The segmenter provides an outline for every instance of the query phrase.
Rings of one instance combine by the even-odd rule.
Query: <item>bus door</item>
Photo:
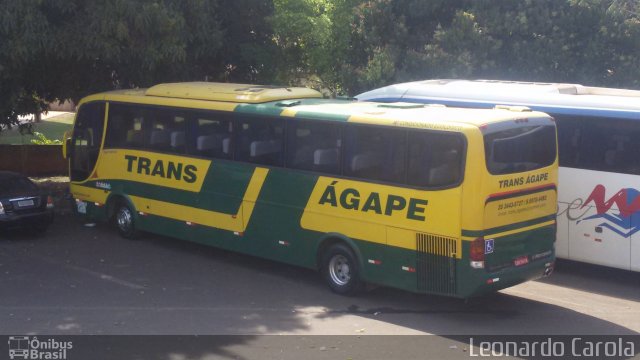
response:
[[[101,145],[104,121],[105,105],[103,102],[91,102],[81,106],[76,117],[74,128],[69,151],[70,171],[70,180],[73,182],[78,182],[86,180],[93,173],[98,157]]]

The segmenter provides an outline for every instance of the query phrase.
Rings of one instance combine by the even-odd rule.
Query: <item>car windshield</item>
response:
[[[31,181],[24,177],[12,176],[13,177],[0,178],[0,195],[5,196],[11,195],[26,194],[31,194],[37,190],[37,188]]]

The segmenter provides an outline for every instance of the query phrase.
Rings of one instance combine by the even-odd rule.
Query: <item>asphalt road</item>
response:
[[[375,288],[358,297],[344,297],[331,293],[315,272],[195,244],[153,235],[134,241],[122,239],[107,224],[87,228],[70,216],[58,217],[48,232],[41,236],[13,233],[0,237],[0,334],[62,335],[69,334],[117,335],[122,334],[218,334],[250,336],[268,334],[313,335],[354,335],[358,338],[368,335],[404,335],[437,334],[431,341],[452,339],[456,335],[520,334],[525,335],[635,335],[640,333],[640,274],[569,262],[559,262],[556,273],[548,279],[526,283],[486,297],[466,301],[441,297],[418,295],[387,288]],[[445,342],[442,349],[463,349],[465,344]],[[323,346],[317,344],[309,347],[321,351]]]

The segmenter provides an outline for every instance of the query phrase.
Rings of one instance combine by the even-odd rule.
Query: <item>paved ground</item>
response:
[[[409,334],[465,335],[474,334],[574,334],[616,335],[640,333],[640,274],[560,261],[556,273],[546,280],[526,283],[487,297],[466,301],[433,296],[422,296],[386,288],[376,288],[359,297],[344,297],[331,293],[315,272],[149,234],[139,241],[122,240],[106,224],[88,229],[69,216],[61,216],[44,236],[36,237],[15,233],[0,237],[0,334],[234,334],[247,335],[270,334],[332,335]]]

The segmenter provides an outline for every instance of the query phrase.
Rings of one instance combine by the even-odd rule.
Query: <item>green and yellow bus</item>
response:
[[[323,99],[321,94],[311,89],[197,82],[156,85],[147,89],[107,92],[86,97],[80,103],[73,131],[64,151],[69,160],[72,193],[78,213],[95,221],[112,221],[123,237],[134,237],[137,231],[155,233],[319,270],[332,290],[343,295],[358,291],[365,282],[419,292],[466,298],[497,290],[551,274],[554,264],[557,163],[556,126],[550,116],[518,106],[479,110],[404,103],[372,103]]]

